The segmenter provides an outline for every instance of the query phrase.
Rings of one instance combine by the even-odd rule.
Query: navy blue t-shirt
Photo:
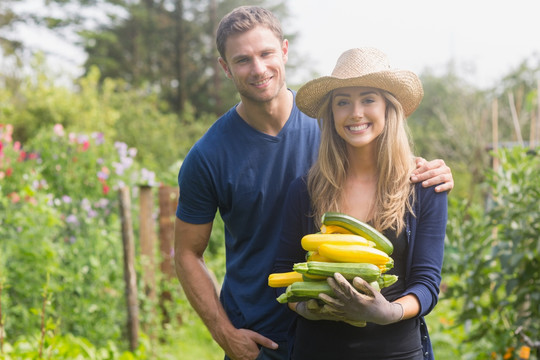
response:
[[[279,241],[283,206],[288,186],[293,180],[307,171],[316,159],[320,138],[320,132],[316,121],[302,113],[294,106],[288,121],[276,137],[255,130],[244,121],[233,108],[223,115],[193,147],[183,162],[178,178],[180,192],[177,218],[189,223],[202,224],[212,221],[218,209],[225,225],[226,259],[226,273],[220,297],[230,319],[237,328],[249,328],[276,341],[286,340],[287,328],[292,320],[291,313],[277,302],[275,291],[268,286],[267,279],[271,272]]]

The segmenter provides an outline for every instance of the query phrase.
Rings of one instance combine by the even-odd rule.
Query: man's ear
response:
[[[219,63],[228,78],[231,79],[232,75],[231,74],[228,66],[225,60],[221,57],[219,57],[218,60]]]
[[[282,44],[282,48],[283,60],[285,64],[288,60],[288,49],[289,43],[287,39],[284,39]]]

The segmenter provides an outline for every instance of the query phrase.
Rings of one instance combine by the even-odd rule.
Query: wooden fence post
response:
[[[144,292],[151,305],[150,324],[143,324],[145,330],[149,335],[153,339],[153,326],[156,322],[157,316],[155,307],[157,303],[155,264],[156,248],[156,234],[155,221],[153,213],[154,205],[154,199],[152,187],[144,185],[139,186],[139,199],[140,211],[139,215],[140,231],[140,238],[142,273],[144,288]]]
[[[492,103],[492,142],[493,152],[496,153],[498,150],[498,102],[496,98]],[[498,169],[499,162],[498,157],[495,155],[493,157],[493,161],[492,166],[494,171],[497,171]]]
[[[536,147],[537,131],[540,131],[540,130],[537,125],[540,124],[540,95],[538,91],[540,91],[540,76],[537,80],[537,101],[536,108],[536,112],[533,110],[531,113],[530,135],[529,138],[529,147],[532,151]]]
[[[513,94],[511,91],[508,95],[509,99],[509,102],[512,118],[517,140],[520,144],[522,146],[524,145],[520,126],[519,119],[517,112]]]
[[[159,235],[161,259],[160,268],[167,279],[175,278],[174,259],[173,255],[174,249],[174,222],[178,198],[178,191],[176,187],[166,186],[162,185],[159,189]]]
[[[164,281],[169,281],[176,278],[174,264],[174,222],[178,199],[178,189],[175,187],[161,185],[158,192],[159,204],[159,239],[161,260],[160,265],[160,269],[164,277]],[[163,320],[164,324],[170,322],[170,316],[166,310],[165,303],[172,300],[172,294],[167,290],[163,290],[160,295],[160,303],[164,319]],[[179,322],[181,322],[181,318],[178,318]],[[162,287],[166,289],[168,287]]]
[[[138,338],[139,324],[138,320],[139,312],[138,307],[136,275],[134,261],[135,255],[135,248],[131,212],[131,204],[129,187],[123,187],[119,189],[119,195],[120,213],[122,229],[123,250],[124,260],[124,276],[126,287],[127,313],[127,326],[129,342],[131,351],[135,351],[138,346]]]

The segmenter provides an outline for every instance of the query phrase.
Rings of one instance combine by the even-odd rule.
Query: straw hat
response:
[[[374,48],[356,48],[344,52],[338,59],[331,76],[322,77],[309,81],[298,90],[296,100],[298,108],[308,116],[316,118],[323,99],[330,91],[338,88],[355,86],[370,87],[386,90],[395,96],[402,106],[406,117],[416,110],[423,96],[423,88],[418,76],[413,72],[405,70],[392,69],[385,54]]]

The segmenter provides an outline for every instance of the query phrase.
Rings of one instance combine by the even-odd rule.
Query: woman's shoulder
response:
[[[434,186],[425,187],[420,183],[416,183],[415,186],[415,192],[417,195],[417,197],[425,198],[423,197],[441,196],[445,197],[447,196],[447,192],[436,192],[435,190],[436,186],[440,185],[442,184],[432,185]]]
[[[414,205],[415,213],[419,213],[422,209],[426,210],[428,208],[440,208],[442,209],[447,207],[447,200],[448,192],[435,192],[436,185],[428,187],[424,187],[420,184],[415,184],[415,200]]]

